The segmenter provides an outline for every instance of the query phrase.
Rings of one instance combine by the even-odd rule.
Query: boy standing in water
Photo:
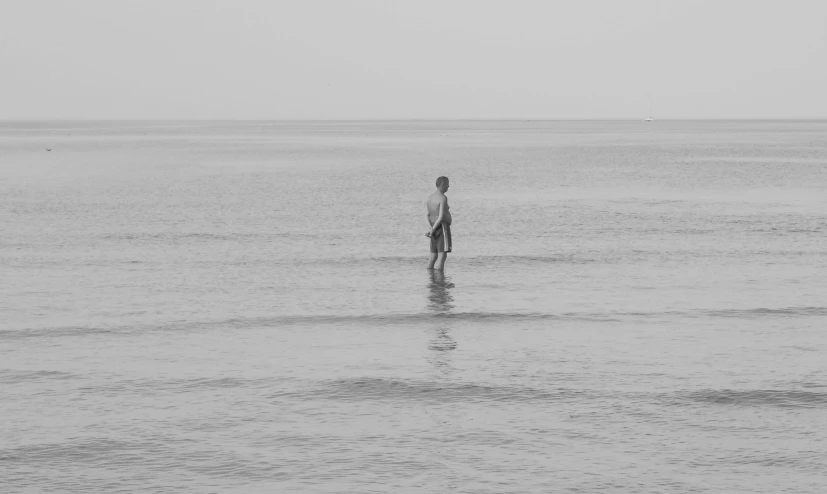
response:
[[[436,191],[429,196],[426,202],[428,224],[430,229],[426,236],[430,237],[430,257],[428,269],[444,270],[444,265],[447,257],[447,253],[451,252],[451,236],[450,227],[452,220],[445,194],[449,187],[449,181],[447,177],[441,176],[436,181]]]

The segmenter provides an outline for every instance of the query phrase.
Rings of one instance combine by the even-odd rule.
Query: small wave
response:
[[[570,255],[540,256],[517,255],[501,256],[479,256],[457,255],[450,261],[456,265],[485,266],[489,267],[505,264],[510,266],[524,264],[586,264],[599,262],[593,258]],[[379,257],[339,257],[308,259],[289,259],[290,264],[317,265],[340,265],[363,266],[379,265],[386,266],[422,266],[424,258],[423,256],[381,256]],[[608,259],[601,259],[601,262],[608,262]]]
[[[273,478],[272,465],[253,462],[231,449],[217,449],[193,446],[193,439],[164,436],[148,436],[139,441],[117,440],[100,437],[92,437],[72,439],[62,443],[31,444],[13,448],[0,449],[0,462],[9,465],[41,466],[51,469],[111,469],[125,471],[129,469],[147,469],[157,472],[173,469],[183,469],[194,473],[207,474],[216,478],[240,478],[245,480]],[[92,491],[99,492],[124,492],[128,486],[138,488],[138,481],[144,489],[151,480],[131,477],[127,475],[117,480],[118,488],[109,483],[110,479],[92,479],[93,484],[99,482]],[[89,478],[81,486],[76,476],[54,477],[50,482],[48,491],[73,492],[90,492]],[[161,485],[149,491],[162,492]]]
[[[228,377],[222,378],[207,378],[160,380],[125,380],[113,382],[102,385],[89,385],[78,388],[79,392],[95,394],[114,395],[120,395],[125,393],[142,395],[164,393],[181,393],[197,391],[208,389],[237,388],[247,388],[266,383],[272,384],[272,380],[253,380]]]
[[[619,321],[618,319],[606,314],[566,313],[559,314],[537,313],[451,312],[438,312],[436,313],[378,314],[373,315],[335,316],[294,316],[235,319],[217,323],[234,327],[329,324],[408,325],[437,321],[452,321],[485,323],[490,322],[508,322],[549,320]]]
[[[296,233],[222,233],[193,232],[189,233],[132,233],[110,234],[104,234],[98,237],[105,240],[126,241],[161,241],[166,242],[170,241],[195,240],[217,240],[224,241],[280,239],[289,237],[302,238],[314,237],[317,235]]]
[[[525,313],[495,313],[473,312],[459,313],[439,312],[429,313],[347,315],[302,315],[267,317],[241,318],[207,321],[171,322],[156,324],[105,327],[92,327],[74,326],[43,328],[27,328],[0,330],[0,340],[37,337],[80,336],[98,334],[127,334],[143,331],[183,331],[201,328],[229,327],[242,329],[249,328],[312,325],[416,325],[422,323],[441,321],[453,321],[487,323],[550,320],[618,321],[618,319],[605,315],[568,313],[564,314]]]
[[[11,384],[26,382],[53,380],[61,380],[72,379],[77,377],[73,374],[57,371],[37,370],[39,371],[26,371],[0,370],[0,383]]]
[[[717,317],[733,317],[756,316],[823,316],[827,315],[827,307],[787,307],[785,308],[765,308],[743,309],[735,309],[713,310],[705,311],[706,315]]]
[[[827,391],[827,384],[819,383],[815,383],[807,381],[797,381],[796,383],[805,388],[825,388]]]
[[[773,317],[798,316],[804,317],[809,316],[827,316],[827,307],[785,307],[783,308],[762,308],[740,309],[700,309],[681,311],[643,312],[613,312],[608,314],[619,316],[654,317],[660,317],[664,316],[697,318],[706,317],[739,318]]]
[[[794,345],[787,345],[780,348],[787,348],[800,351],[809,352],[819,352],[820,350],[819,348],[815,348],[802,346]]]
[[[793,407],[813,408],[827,405],[827,392],[796,390],[705,390],[701,391],[689,392],[679,396],[685,400],[708,404],[742,406],[758,406]]]
[[[123,457],[124,463],[129,459],[138,460],[144,454],[149,451],[156,454],[168,454],[170,450],[161,443],[149,444],[128,442],[100,438],[102,439],[91,439],[79,440],[58,444],[38,444],[0,450],[0,460],[7,462],[36,463],[44,462],[75,463],[118,463],[118,456]]]
[[[588,264],[597,262],[597,260],[573,255],[541,256],[478,256],[462,258],[463,257],[456,258],[471,264],[483,264],[487,265],[504,262],[510,264],[514,263],[545,264]]]
[[[588,395],[587,391],[562,388],[553,390],[543,390],[525,387],[509,386],[483,385],[467,383],[458,383],[370,378],[348,378],[321,382],[316,386],[296,394],[303,399],[315,398],[351,401],[378,400],[429,400],[441,402],[511,402],[558,401],[582,399]]]
[[[779,468],[779,467],[798,470],[804,472],[810,472],[814,474],[822,474],[824,470],[824,462],[820,459],[821,453],[817,451],[804,451],[797,454],[766,454],[768,453],[734,455],[723,460],[729,463],[747,465],[754,465]]]
[[[0,330],[0,340],[10,340],[23,338],[38,337],[71,336],[77,336],[114,333],[118,331],[122,331],[130,328],[118,328],[118,329],[94,327],[74,326],[69,326],[65,327],[37,328],[9,329]]]
[[[527,313],[509,312],[435,312],[340,315],[292,315],[268,317],[235,318],[219,320],[184,321],[128,326],[96,327],[70,326],[65,327],[8,329],[0,330],[0,340],[32,337],[77,336],[106,333],[132,333],[138,331],[171,331],[221,327],[240,328],[319,325],[414,325],[438,321],[451,321],[475,323],[511,323],[523,321],[570,321],[619,322],[628,317],[640,318],[679,317],[697,318],[706,317],[747,318],[766,317],[812,317],[827,316],[827,307],[788,307],[781,308],[726,309],[648,312],[624,312],[620,311],[602,312]]]

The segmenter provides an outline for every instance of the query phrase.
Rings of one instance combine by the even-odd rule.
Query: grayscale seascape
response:
[[[5,122],[0,122],[0,300],[0,492],[487,493],[824,493],[827,485],[827,121],[629,121],[145,122]],[[449,176],[454,245],[443,276],[427,269],[428,244],[424,202],[439,175]]]

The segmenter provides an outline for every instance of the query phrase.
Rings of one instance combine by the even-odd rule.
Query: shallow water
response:
[[[0,292],[0,474],[4,492],[678,492],[820,493],[827,490],[827,250],[827,122],[767,122],[280,122],[82,122],[0,123],[0,254],[3,276]],[[438,175],[450,176],[454,245],[444,275],[426,271],[427,245],[424,201]]]

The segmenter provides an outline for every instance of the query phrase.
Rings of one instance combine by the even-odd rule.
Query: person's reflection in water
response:
[[[444,373],[449,373],[454,370],[450,363],[450,352],[456,348],[456,342],[450,337],[451,319],[439,317],[434,330],[435,335],[429,342],[429,349],[431,353],[429,359],[436,369]],[[449,289],[455,287],[442,271],[430,270],[429,297],[429,308],[437,315],[448,315],[454,307],[453,298]]]
[[[446,313],[453,309],[453,298],[449,290],[455,286],[450,282],[449,278],[445,276],[444,272],[436,270],[429,270],[430,276],[429,291],[429,302],[430,300],[429,308],[436,313]]]

